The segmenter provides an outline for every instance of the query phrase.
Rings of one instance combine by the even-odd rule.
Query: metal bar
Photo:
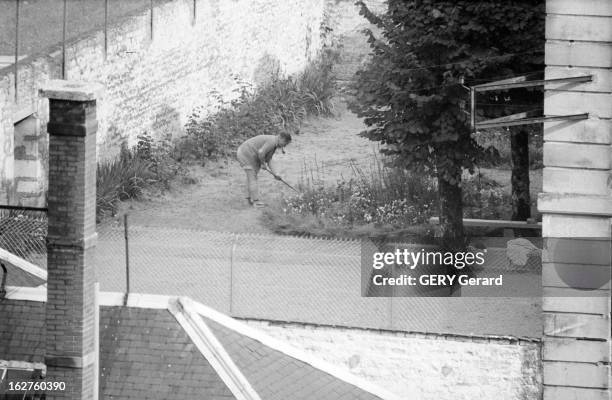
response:
[[[197,21],[197,0],[193,0],[193,17],[192,24],[195,25]]]
[[[523,82],[527,81],[528,77],[527,75],[522,75],[524,76],[519,76],[496,81],[487,82],[482,84],[474,85],[476,88],[489,86],[492,85],[510,84]]]
[[[126,291],[124,299],[124,305],[127,305],[128,298],[130,291],[130,282],[129,253],[128,230],[128,216],[126,213],[124,216],[124,230],[125,246],[126,268]]]
[[[63,0],[63,19],[62,42],[62,79],[66,80],[66,43],[67,21],[67,0]]]
[[[501,117],[484,121],[482,122],[490,123],[505,122],[509,122],[522,119],[538,117],[542,111],[534,110],[532,111],[528,111],[514,114],[508,115]]]
[[[154,7],[153,0],[150,0],[150,40],[153,41],[154,37],[154,14],[153,9]]]
[[[481,92],[505,90],[516,88],[521,88],[539,86],[552,83],[574,83],[591,82],[593,77],[592,75],[587,75],[585,76],[539,80],[529,81],[525,81],[510,83],[495,83],[495,82],[487,84],[479,85],[473,87],[476,92]]]
[[[15,48],[14,71],[14,101],[16,105],[18,102],[18,71],[19,49],[19,24],[20,4],[20,0],[16,0],[15,25]]]
[[[104,0],[104,57],[106,61],[108,54],[108,20],[109,12],[108,1],[110,0]]]
[[[470,88],[470,125],[472,130],[474,130],[476,126],[476,92],[474,88]]]
[[[2,278],[0,284],[0,299],[3,299],[6,295],[6,281],[8,273],[7,269],[4,264],[5,263],[0,262],[0,266],[2,270]]]
[[[588,113],[579,114],[559,116],[546,116],[530,118],[518,119],[518,120],[495,122],[483,121],[476,124],[475,129],[485,129],[498,127],[515,126],[522,125],[535,124],[545,122],[564,121],[581,120],[588,119],[589,115]]]
[[[18,206],[4,205],[0,205],[0,210],[6,209],[7,210],[31,211],[42,211],[47,212],[48,210],[47,208],[33,207]]]
[[[531,229],[541,229],[542,225],[542,222],[522,221],[500,220],[476,219],[464,218],[463,221],[464,226],[484,227],[503,228]],[[430,217],[429,223],[433,224],[439,224],[439,217]]]
[[[93,399],[98,400],[99,398],[100,354],[100,341],[99,334],[100,330],[99,328],[100,316],[99,293],[99,282],[95,282],[94,285],[94,363],[93,367],[94,369],[93,380],[94,378],[93,387]]]

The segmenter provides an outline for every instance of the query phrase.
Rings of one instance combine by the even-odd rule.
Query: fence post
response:
[[[63,0],[63,17],[62,40],[62,79],[66,80],[66,42],[67,20],[67,0]]]
[[[108,0],[104,0],[104,53],[104,59],[107,60],[108,54],[108,15],[109,11],[108,4]]]
[[[192,25],[196,25],[197,21],[197,0],[193,0],[193,14]]]
[[[154,37],[154,5],[153,0],[150,0],[150,38],[151,42],[153,41]]]
[[[16,105],[18,102],[18,71],[19,49],[19,24],[20,4],[20,0],[16,0],[15,26],[15,42],[14,75],[14,100]]]
[[[124,227],[125,249],[126,271],[126,291],[124,299],[124,305],[127,305],[128,298],[130,291],[130,274],[129,253],[128,230],[128,214],[124,214]]]
[[[233,312],[233,272],[234,256],[237,244],[238,234],[234,233],[232,240],[232,245],[230,255],[230,275],[229,298],[229,315],[232,316]]]

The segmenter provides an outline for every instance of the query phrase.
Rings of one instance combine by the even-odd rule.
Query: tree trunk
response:
[[[463,224],[463,208],[461,182],[461,167],[456,163],[452,168],[446,167],[447,176],[438,172],[439,211],[441,242],[441,251],[460,252],[465,251],[465,242]],[[455,284],[449,287],[448,295],[452,297],[461,297],[461,286],[457,284],[455,279]],[[446,265],[445,274],[455,276],[460,272],[454,265]],[[453,181],[446,179],[450,177]]]
[[[529,148],[528,133],[523,127],[518,127],[510,131],[511,147],[512,173],[511,179],[512,189],[512,220],[517,220],[524,221],[531,217],[530,187],[529,174]]]
[[[447,176],[438,172],[438,178],[440,231],[443,248],[452,251],[462,251],[464,247],[463,212],[462,195],[462,190],[460,186],[461,178],[461,166],[453,166],[451,170],[446,165]],[[451,178],[454,182],[447,180],[447,178]]]

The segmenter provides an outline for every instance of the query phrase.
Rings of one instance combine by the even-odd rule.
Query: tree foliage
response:
[[[387,12],[375,16],[361,0],[356,3],[361,8],[360,13],[376,26],[378,33],[366,30],[373,55],[368,64],[357,73],[353,86],[354,100],[350,105],[351,109],[364,119],[368,129],[363,134],[370,139],[381,142],[385,153],[398,156],[397,160],[402,165],[437,176],[440,184],[441,205],[454,201],[461,202],[460,182],[462,167],[472,171],[479,160],[491,154],[489,150],[479,146],[470,134],[468,117],[462,110],[462,105],[469,104],[469,94],[461,84],[477,84],[542,68],[544,35],[544,0],[443,1],[429,0],[389,0]],[[507,105],[514,102],[507,92],[490,100]],[[457,228],[457,216],[448,216],[449,210],[440,209],[442,219],[452,218]],[[533,92],[525,97],[533,99]]]

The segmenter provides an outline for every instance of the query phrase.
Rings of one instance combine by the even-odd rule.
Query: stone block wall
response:
[[[98,158],[114,157],[120,143],[126,140],[133,145],[137,135],[145,131],[155,134],[173,134],[182,127],[189,113],[198,105],[210,105],[209,92],[215,91],[229,97],[236,86],[236,78],[254,82],[278,66],[287,74],[297,73],[317,55],[323,44],[321,27],[324,18],[325,0],[254,0],[172,0],[155,6],[152,11],[144,10],[109,27],[105,43],[104,31],[96,31],[68,43],[66,47],[65,79],[104,83],[107,89],[99,110]],[[0,70],[0,204],[44,205],[45,164],[47,101],[38,98],[37,91],[46,81],[62,77],[62,50],[57,47],[38,55],[32,55],[20,61],[18,76],[18,103],[14,103],[14,75],[11,66]],[[36,130],[26,139],[16,135],[15,124],[31,115],[36,119]],[[41,160],[41,166],[17,165],[21,148],[27,158]],[[34,183],[17,185],[16,178],[25,178]],[[23,141],[30,142],[23,148]]]
[[[349,82],[356,71],[367,61],[371,49],[363,32],[364,29],[371,29],[377,33],[376,27],[370,24],[364,17],[359,14],[360,9],[353,0],[328,0],[326,17],[333,36],[340,48],[340,58],[335,70],[340,84],[343,85]],[[386,0],[367,0],[365,2],[370,10],[376,13],[384,12],[386,8]]]
[[[586,120],[544,123],[544,156],[543,191],[538,200],[538,207],[543,216],[543,235],[545,242],[543,257],[544,314],[543,369],[544,400],[610,400],[610,354],[611,348],[610,321],[610,248],[612,205],[611,145],[612,119],[612,2],[604,0],[548,0],[546,24],[546,79],[588,75],[594,76],[591,82],[545,85],[545,115],[590,114]]]

